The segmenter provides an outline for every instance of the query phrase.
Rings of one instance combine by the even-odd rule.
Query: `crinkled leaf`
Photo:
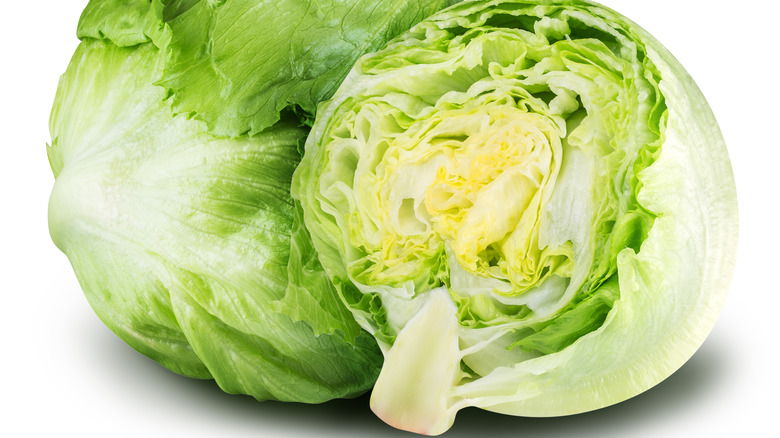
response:
[[[171,59],[162,82],[173,93],[173,109],[179,113],[194,114],[206,123],[211,131],[220,135],[256,134],[277,121],[281,110],[289,106],[298,106],[313,114],[317,104],[332,94],[358,57],[375,49],[432,13],[452,2],[439,0],[422,3],[408,0],[332,1],[317,0],[306,2],[287,0],[275,2],[271,8],[267,2],[238,0],[234,1],[200,1],[168,22],[172,30]]]
[[[164,0],[91,0],[82,13],[77,30],[77,35],[80,39],[89,38],[109,40],[118,46],[131,46],[151,41],[158,47],[162,48],[166,45],[169,37],[168,31],[163,18]]]

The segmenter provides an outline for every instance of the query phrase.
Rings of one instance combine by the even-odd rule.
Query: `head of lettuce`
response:
[[[612,10],[584,1],[466,1],[428,18],[378,52],[361,58],[332,99],[320,107],[292,186],[322,264],[358,322],[378,340],[386,359],[372,395],[372,409],[393,427],[436,435],[450,428],[457,410],[470,405],[512,415],[553,416],[579,413],[617,403],[652,387],[679,368],[699,347],[715,323],[727,291],[736,253],[737,211],[734,183],[726,148],[714,118],[702,94],[677,61],[645,31]]]

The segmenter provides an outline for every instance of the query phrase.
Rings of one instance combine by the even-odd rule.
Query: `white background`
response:
[[[249,397],[224,395],[211,381],[195,381],[173,374],[132,350],[106,329],[89,308],[65,256],[52,245],[47,230],[47,199],[53,183],[45,152],[48,135],[48,115],[59,78],[76,46],[75,27],[86,0],[4,1],[0,13],[0,33],[3,47],[0,57],[0,232],[0,374],[3,378],[0,435],[9,437],[77,434],[82,437],[174,437],[412,436],[386,426],[369,411],[367,397],[317,406],[255,401]],[[780,86],[778,26],[780,8],[775,0],[711,1],[699,0],[603,1],[649,30],[674,53],[699,84],[717,116],[731,154],[739,194],[741,231],[738,263],[727,304],[712,334],[693,358],[674,375],[646,393],[608,409],[566,418],[536,419],[509,417],[476,410],[462,411],[447,437],[496,436],[557,437],[564,436],[623,437],[778,436],[778,349],[780,333],[780,243],[777,210],[780,169]]]

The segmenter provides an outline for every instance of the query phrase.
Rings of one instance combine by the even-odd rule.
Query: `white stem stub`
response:
[[[374,387],[371,398],[371,408],[376,415],[393,427],[427,435],[438,435],[447,430],[453,423],[455,410],[451,409],[449,393],[460,377],[460,353],[458,345],[458,324],[456,316],[456,307],[446,289],[442,287],[426,292],[425,301],[418,312],[402,329],[391,349],[387,352],[382,370]]]

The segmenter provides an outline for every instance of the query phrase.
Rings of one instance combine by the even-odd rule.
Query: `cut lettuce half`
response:
[[[713,327],[727,292],[736,253],[737,209],[733,177],[726,148],[711,110],[692,79],[659,43],[638,26],[610,9],[585,1],[466,1],[432,16],[374,53],[361,58],[331,100],[321,105],[291,186],[323,266],[359,323],[376,337],[386,357],[372,396],[372,409],[384,420],[397,428],[434,435],[448,430],[458,410],[470,406],[521,416],[567,415],[601,408],[637,395],[666,378],[691,357]]]

